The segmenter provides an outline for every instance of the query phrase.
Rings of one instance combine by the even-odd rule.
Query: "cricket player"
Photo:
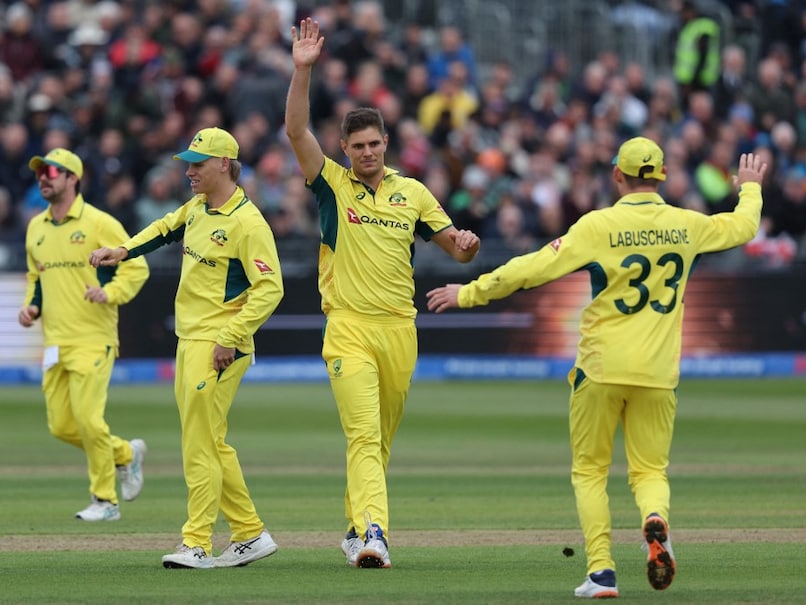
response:
[[[321,238],[319,262],[319,286],[326,322],[322,352],[346,440],[347,485],[345,503],[348,530],[341,546],[349,565],[367,568],[391,567],[388,546],[389,516],[386,477],[392,442],[400,423],[417,357],[416,310],[414,306],[413,255],[415,234],[434,242],[459,263],[471,262],[479,250],[480,240],[472,231],[457,230],[431,192],[422,184],[384,165],[388,139],[380,112],[372,107],[350,111],[343,120],[341,146],[352,167],[348,170],[323,154],[322,148],[308,126],[310,113],[309,92],[312,69],[325,45],[317,23],[308,18],[292,29],[294,70],[286,103],[286,131],[307,183],[315,195],[320,213]]]
[[[143,486],[143,462],[148,448],[142,439],[126,440],[112,433],[104,418],[109,384],[115,359],[119,352],[118,327],[118,306],[127,303],[139,292],[150,274],[144,258],[121,268],[92,268],[87,260],[90,251],[129,237],[119,221],[86,202],[79,191],[84,165],[77,155],[65,148],[55,148],[45,155],[32,157],[28,165],[36,174],[40,192],[49,204],[48,208],[31,219],[26,231],[27,291],[17,319],[23,327],[30,327],[41,317],[44,343],[42,387],[46,404],[48,427],[53,436],[83,450],[87,459],[91,503],[75,517],[85,521],[114,521],[120,518],[115,474],[120,479],[122,499],[130,502],[138,496]]]
[[[685,289],[698,255],[736,247],[750,241],[758,230],[762,205],[761,184],[767,167],[756,154],[742,154],[734,184],[740,188],[738,204],[732,212],[708,215],[667,205],[657,191],[666,177],[662,150],[650,139],[636,136],[621,145],[611,174],[621,197],[612,207],[587,213],[563,235],[536,252],[519,256],[466,285],[450,284],[427,292],[429,310],[437,312],[483,305],[522,289],[534,288],[581,269],[590,273],[593,298],[582,313],[576,366],[570,371],[570,436],[572,455],[572,482],[586,547],[587,577],[575,591],[576,597],[617,597],[616,566],[611,554],[611,520],[606,489],[616,427],[621,422],[624,435],[629,482],[637,505],[648,550],[647,571],[650,586],[661,591],[672,583],[676,566],[669,535],[670,490],[667,473],[676,406]]]
[[[188,491],[187,520],[182,529],[182,541],[174,553],[166,554],[161,561],[166,568],[204,568],[242,566],[276,552],[278,548],[255,509],[235,449],[226,442],[227,417],[239,385],[254,356],[254,334],[276,308],[283,295],[283,282],[273,233],[261,213],[237,183],[242,169],[238,159],[239,145],[230,133],[219,128],[203,128],[193,138],[188,149],[173,157],[188,162],[186,173],[194,196],[180,208],[155,221],[117,248],[102,248],[93,252],[90,259],[93,266],[107,266],[140,256],[170,242],[181,242],[183,258],[175,305],[177,344],[175,394],[181,423],[183,467]],[[219,557],[212,558],[212,532],[220,511],[230,526],[231,542]]]

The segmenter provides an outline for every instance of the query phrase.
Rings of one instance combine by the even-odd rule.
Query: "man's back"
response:
[[[633,193],[625,196],[612,207],[584,215],[559,245],[558,258],[564,255],[563,247],[582,246],[587,250],[580,257],[581,265],[591,276],[592,300],[583,312],[577,365],[596,381],[659,387],[674,387],[678,381],[684,291],[699,254],[737,246],[751,239],[757,227],[751,207],[732,213],[713,216],[669,206],[656,193]]]

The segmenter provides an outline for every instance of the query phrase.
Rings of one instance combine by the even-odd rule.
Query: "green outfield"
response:
[[[281,549],[276,555],[243,568],[212,570],[165,570],[159,558],[177,545],[185,513],[185,489],[181,473],[178,419],[170,386],[112,386],[107,416],[113,431],[129,438],[140,436],[148,442],[145,489],[137,501],[121,504],[121,521],[91,525],[72,518],[88,501],[83,453],[49,437],[40,390],[35,387],[0,387],[0,603],[479,603],[574,603],[573,588],[584,579],[585,567],[570,481],[567,427],[567,386],[561,382],[475,382],[415,383],[395,447],[389,473],[392,570],[358,570],[347,567],[338,547],[343,536],[344,444],[328,385],[243,384],[230,417],[230,442],[237,448],[257,507]],[[620,596],[632,603],[806,603],[806,574],[803,569],[806,534],[806,380],[685,380],[682,385],[670,473],[672,485],[672,535],[679,568],[670,590],[655,593],[645,580],[639,517],[627,485],[623,452],[619,446],[610,485]],[[215,538],[218,549],[227,541],[226,525],[220,520]]]

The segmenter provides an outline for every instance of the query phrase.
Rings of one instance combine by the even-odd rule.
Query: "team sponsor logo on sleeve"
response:
[[[558,252],[560,248],[562,243],[562,239],[561,238],[557,238],[554,240],[549,244],[554,251]]]
[[[261,274],[272,274],[274,273],[270,266],[262,260],[258,259],[254,259],[253,263],[254,262]]]

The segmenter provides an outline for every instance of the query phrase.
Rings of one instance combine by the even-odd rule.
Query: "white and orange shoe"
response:
[[[667,522],[659,514],[653,513],[647,516],[643,528],[643,533],[648,547],[647,570],[648,581],[655,590],[663,590],[671,586],[676,570],[676,564],[672,549]]]

